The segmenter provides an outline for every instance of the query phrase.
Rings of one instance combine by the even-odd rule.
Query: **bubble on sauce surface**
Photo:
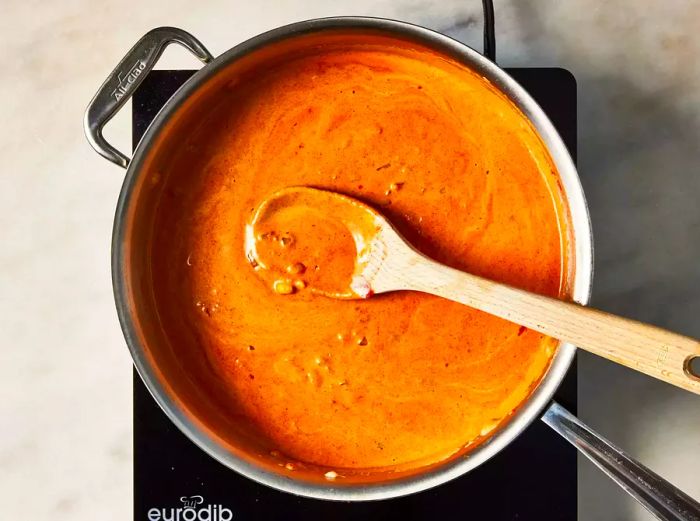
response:
[[[295,263],[288,265],[286,269],[286,272],[293,275],[297,275],[305,273],[306,267],[303,263],[299,262],[295,262]]]
[[[281,295],[289,295],[294,293],[295,289],[294,285],[287,279],[278,279],[273,282],[272,288],[274,292]]]

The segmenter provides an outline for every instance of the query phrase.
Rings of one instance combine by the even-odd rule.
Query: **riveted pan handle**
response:
[[[93,148],[103,157],[124,168],[128,166],[130,159],[106,141],[102,134],[103,127],[130,98],[148,73],[155,65],[165,48],[172,43],[180,44],[189,50],[205,64],[212,61],[213,57],[195,37],[183,30],[171,27],[160,27],[150,31],[139,40],[129,51],[102,85],[88,106],[84,117],[84,129],[88,140]]]

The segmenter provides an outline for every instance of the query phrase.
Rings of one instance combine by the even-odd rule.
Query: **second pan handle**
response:
[[[124,168],[128,166],[130,159],[104,139],[102,132],[103,127],[119,110],[133,94],[148,73],[155,65],[165,48],[172,43],[180,44],[189,50],[205,64],[213,60],[213,57],[195,37],[183,30],[172,27],[159,27],[148,32],[131,48],[102,85],[88,106],[84,120],[84,129],[89,142],[98,153],[107,159]]]
[[[568,441],[655,516],[662,521],[700,521],[700,504],[663,478],[632,458],[609,441],[588,427],[555,401],[545,413],[542,420]]]

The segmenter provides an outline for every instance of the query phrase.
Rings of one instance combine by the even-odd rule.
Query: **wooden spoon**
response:
[[[260,269],[256,260],[255,229],[274,221],[275,215],[282,210],[309,210],[345,226],[354,241],[356,254],[354,272],[333,289],[309,287],[310,291],[341,299],[368,298],[375,294],[403,290],[421,291],[464,304],[577,346],[595,354],[700,395],[700,378],[691,365],[694,358],[700,357],[700,341],[649,325],[572,303],[532,293],[445,266],[423,255],[406,242],[386,218],[372,208],[351,197],[328,191],[305,187],[294,187],[284,189],[272,195],[259,206],[250,224],[246,247],[249,258]]]

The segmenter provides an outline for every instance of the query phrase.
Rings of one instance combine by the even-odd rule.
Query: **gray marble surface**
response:
[[[82,111],[98,85],[134,41],[153,26],[171,24],[193,31],[216,55],[248,37],[282,24],[311,17],[347,14],[393,17],[425,25],[480,48],[481,3],[476,0],[231,1],[191,2],[180,0],[35,2],[4,0],[0,25],[2,43],[0,101],[0,225],[3,246],[0,251],[0,322],[4,340],[0,360],[0,519],[129,519],[131,514],[131,366],[113,310],[109,273],[109,246],[112,216],[123,173],[100,159],[87,145],[81,131]],[[619,0],[615,2],[576,0],[496,0],[498,60],[502,66],[562,66],[574,72],[579,84],[579,165],[593,220],[596,251],[594,305],[700,338],[700,32],[700,2],[693,0]],[[700,399],[581,352],[579,356],[580,417],[692,495],[700,499]],[[645,520],[651,517],[587,462],[581,461],[579,510],[581,520]],[[129,147],[129,117],[121,114],[106,133],[124,149]],[[164,56],[163,67],[194,67],[196,62],[175,49]]]

